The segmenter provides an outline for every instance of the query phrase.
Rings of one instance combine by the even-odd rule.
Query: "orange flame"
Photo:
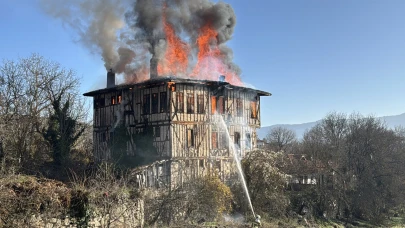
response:
[[[150,70],[148,67],[144,66],[143,66],[139,68],[134,72],[133,72],[130,74],[126,74],[125,77],[125,82],[128,83],[139,83],[148,80],[150,77]]]
[[[217,41],[217,32],[209,23],[200,28],[200,34],[196,42],[199,49],[198,57],[196,66],[191,74],[192,77],[205,79],[212,80],[218,80],[219,75],[223,75],[226,77],[226,81],[234,85],[242,86],[243,84],[240,79],[238,75],[223,62],[223,57],[221,51],[218,46]]]
[[[226,64],[224,62],[225,57],[221,51],[217,43],[217,31],[208,23],[200,28],[200,33],[196,41],[198,52],[196,64],[193,68],[189,68],[189,59],[191,56],[190,46],[177,35],[173,25],[168,22],[166,12],[167,4],[164,2],[162,20],[163,28],[166,38],[166,48],[164,57],[158,61],[157,72],[159,76],[178,76],[182,77],[187,76],[198,79],[217,81],[220,75],[224,75],[226,81],[234,85],[243,85],[238,75]],[[145,70],[136,73],[142,76],[145,74]]]
[[[166,36],[166,50],[164,58],[159,62],[158,67],[158,75],[171,75],[169,76],[183,75],[186,73],[188,65],[188,59],[189,49],[188,45],[184,42],[177,36],[173,27],[169,22],[167,22],[165,10],[167,5],[165,3],[163,11],[163,26],[164,32]]]

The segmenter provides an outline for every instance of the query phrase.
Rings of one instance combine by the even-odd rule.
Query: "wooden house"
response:
[[[85,96],[94,97],[94,131],[93,135],[95,156],[98,161],[107,160],[114,161],[132,167],[138,167],[136,174],[140,187],[158,187],[168,185],[176,185],[198,176],[214,173],[224,180],[230,176],[234,166],[233,162],[234,158],[232,149],[234,145],[239,158],[242,157],[256,146],[256,129],[260,127],[260,96],[270,96],[270,93],[249,88],[232,85],[224,81],[223,75],[218,81],[213,81],[167,77],[158,77],[136,84],[115,85],[113,72],[109,72],[107,78],[108,83],[107,88],[86,93]]]

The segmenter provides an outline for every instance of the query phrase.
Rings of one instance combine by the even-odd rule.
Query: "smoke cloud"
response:
[[[174,31],[176,36],[181,40],[181,45],[175,45],[179,48],[185,42],[188,58],[186,72],[169,71],[177,75],[158,75],[161,76],[176,76],[191,77],[203,79],[212,79],[206,75],[202,75],[202,70],[196,71],[202,67],[197,65],[204,62],[205,66],[216,66],[217,70],[211,71],[230,75],[228,77],[235,77],[239,81],[240,69],[233,61],[233,52],[226,44],[232,37],[236,22],[236,16],[231,6],[223,2],[214,3],[208,0],[75,0],[66,1],[62,0],[41,0],[41,6],[47,14],[62,21],[63,25],[73,29],[80,43],[93,53],[100,54],[107,70],[112,69],[117,73],[123,73],[127,82],[136,82],[148,79],[150,75],[157,74],[157,69],[160,65],[171,61],[162,61],[167,58],[168,42],[167,31]],[[198,41],[204,32],[203,28],[212,28],[215,32],[209,39],[208,47],[202,46]],[[203,57],[200,53],[202,48],[208,49]],[[165,29],[164,26],[170,26],[172,30]]]

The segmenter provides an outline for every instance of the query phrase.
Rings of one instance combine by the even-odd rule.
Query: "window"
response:
[[[158,174],[160,177],[163,176],[163,164],[159,164],[158,167]]]
[[[176,90],[176,86],[174,82],[168,82],[167,85],[168,83],[168,87],[170,91],[175,92]]]
[[[198,95],[197,98],[197,113],[202,114],[204,113],[204,95]]]
[[[152,113],[158,113],[158,93],[153,93],[152,96]]]
[[[225,149],[228,148],[229,144],[228,146],[229,142],[228,144],[228,137],[226,132],[221,132],[220,138],[221,136],[221,140],[220,143],[221,141],[220,147],[221,149]]]
[[[243,104],[241,99],[236,99],[236,110],[237,116],[240,116],[238,117],[242,116],[243,112]]]
[[[250,110],[251,118],[256,119],[257,119],[257,102],[253,101],[251,101],[250,104]]]
[[[161,92],[160,95],[160,112],[163,113],[167,112],[168,111],[167,108],[167,93],[165,92]]]
[[[234,135],[234,143],[239,149],[240,147],[240,133],[239,132],[235,132]]]
[[[105,106],[105,99],[102,97],[96,98],[95,96],[94,101],[94,107],[95,109],[100,108]]]
[[[160,128],[161,127],[157,126],[155,127],[154,128],[154,136],[156,137],[160,137],[161,133],[160,135]]]
[[[223,98],[222,96],[218,98],[218,112],[219,114],[223,114],[224,112],[224,96]]]
[[[193,114],[194,112],[194,94],[190,93],[188,94],[187,95],[187,113],[189,114]]]
[[[150,114],[150,94],[146,94],[145,96],[144,94],[143,101],[143,114]]]
[[[221,161],[219,160],[220,161],[215,161],[215,168],[219,171],[221,171]]]
[[[109,135],[109,139],[107,140],[112,141],[113,141],[114,137],[114,132],[110,132]]]
[[[204,160],[199,160],[199,165],[200,167],[204,167]]]
[[[211,96],[211,113],[214,114],[216,113],[216,97],[215,96]]]
[[[251,149],[251,137],[250,133],[246,133],[246,137],[245,146],[247,149]]]
[[[193,129],[187,129],[187,146],[190,147],[194,147],[194,133]]]
[[[118,95],[117,99],[117,103],[120,104],[121,104],[122,100],[122,96],[120,95]]]
[[[177,110],[175,110],[179,113],[183,113],[184,111],[184,96],[182,92],[178,92],[177,95]]]
[[[212,149],[217,149],[218,147],[218,133],[216,132],[212,132]]]
[[[116,103],[116,101],[115,96],[112,96],[111,99],[111,105],[115,105]]]

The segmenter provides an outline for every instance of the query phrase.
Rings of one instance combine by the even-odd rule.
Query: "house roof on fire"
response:
[[[271,96],[271,93],[246,87],[238,86],[233,85],[227,82],[218,81],[204,80],[189,79],[174,77],[160,77],[152,79],[138,83],[130,83],[117,85],[113,87],[101,89],[85,93],[82,95],[92,97],[101,94],[115,91],[125,89],[140,88],[144,88],[157,85],[169,82],[194,85],[198,84],[202,85],[215,86],[223,86],[228,89],[236,89],[255,92],[260,96]]]

